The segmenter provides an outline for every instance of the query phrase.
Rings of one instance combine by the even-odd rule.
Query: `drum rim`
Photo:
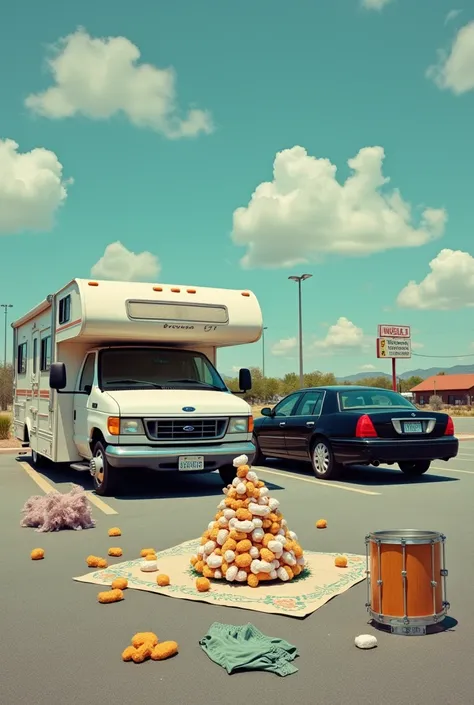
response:
[[[375,542],[386,543],[394,543],[398,544],[405,543],[427,543],[444,541],[444,537],[442,533],[438,531],[414,529],[391,529],[372,532],[368,533],[368,539]]]

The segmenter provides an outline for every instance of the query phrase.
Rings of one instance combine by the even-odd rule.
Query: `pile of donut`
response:
[[[279,501],[269,496],[269,490],[249,466],[247,456],[241,455],[233,461],[237,470],[235,480],[222,491],[226,496],[220,503],[214,519],[202,535],[201,544],[196,555],[191,558],[191,563],[197,573],[202,575],[197,586],[200,592],[210,588],[210,579],[244,583],[255,589],[262,581],[290,581],[303,571],[305,564],[304,554],[296,534],[288,529],[287,523],[279,508]]]

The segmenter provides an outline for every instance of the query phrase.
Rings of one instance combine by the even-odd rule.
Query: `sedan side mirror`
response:
[[[274,413],[272,408],[268,407],[265,407],[261,409],[261,415],[264,416],[270,417],[274,416]]]
[[[54,363],[51,363],[50,367],[49,376],[49,385],[51,389],[58,390],[63,390],[66,386],[67,382],[66,367],[63,362],[58,362]]]

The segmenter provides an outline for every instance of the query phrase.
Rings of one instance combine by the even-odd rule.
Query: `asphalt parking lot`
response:
[[[105,607],[97,603],[98,586],[74,583],[72,577],[86,572],[84,560],[87,554],[105,555],[110,544],[106,529],[119,525],[123,534],[119,541],[126,558],[135,558],[142,546],[149,545],[161,550],[198,536],[207,526],[222,495],[218,475],[179,477],[180,482],[166,483],[158,475],[138,477],[131,492],[121,498],[94,498],[93,512],[98,527],[87,531],[44,534],[20,527],[20,510],[27,497],[49,490],[69,491],[71,481],[92,488],[86,473],[44,471],[38,478],[25,459],[18,461],[14,455],[0,455],[0,524],[3,538],[2,619],[0,702],[4,705],[32,702],[36,705],[114,705],[138,700],[199,705],[231,702],[253,694],[262,703],[323,702],[332,705],[400,704],[467,705],[474,704],[474,676],[472,668],[472,635],[474,631],[474,610],[472,605],[474,526],[472,507],[474,492],[474,441],[462,441],[458,457],[449,463],[434,463],[431,473],[412,481],[394,469],[352,469],[336,484],[314,480],[308,467],[274,461],[257,471],[279,501],[291,528],[296,531],[304,548],[312,550],[365,553],[364,536],[373,529],[415,528],[439,531],[447,535],[448,599],[451,605],[446,631],[422,637],[404,637],[381,633],[369,625],[365,608],[366,586],[364,582],[326,604],[304,620],[174,599],[129,589],[123,602]],[[295,663],[299,672],[286,678],[258,672],[229,676],[203,653],[198,643],[214,620],[236,625],[251,622],[268,635],[284,638],[297,646],[300,656]],[[180,654],[167,662],[136,665],[121,662],[121,652],[135,632],[147,630],[180,643]],[[363,652],[354,647],[354,637],[363,633],[377,634],[378,649]],[[47,551],[45,561],[31,562],[28,553],[39,545]],[[473,419],[461,419],[461,432],[474,433]],[[318,532],[314,525],[318,518],[328,519],[328,529]]]

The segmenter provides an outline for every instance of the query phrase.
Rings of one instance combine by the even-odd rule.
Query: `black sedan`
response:
[[[257,450],[254,465],[262,464],[266,456],[311,462],[316,477],[323,479],[335,479],[345,465],[365,465],[398,464],[400,470],[409,475],[420,475],[427,472],[433,460],[447,461],[458,454],[458,440],[454,435],[454,425],[451,417],[445,413],[421,411],[403,396],[391,390],[359,386],[328,386],[300,390],[285,397],[273,408],[262,408],[262,417],[255,419],[254,440]]]

